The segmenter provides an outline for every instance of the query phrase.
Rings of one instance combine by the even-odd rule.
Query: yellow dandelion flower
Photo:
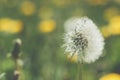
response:
[[[109,29],[111,33],[111,34],[115,35],[120,34],[120,16],[116,16],[111,19],[110,20]]]
[[[22,13],[27,16],[29,16],[33,14],[34,14],[35,10],[35,4],[33,2],[29,1],[25,1],[21,4],[20,8],[21,12]]]
[[[2,18],[4,19],[0,19],[0,31],[4,32],[13,33],[17,33],[21,32],[23,25],[23,23],[19,20],[14,20],[7,18]]]
[[[119,11],[117,7],[111,7],[107,9],[104,11],[104,18],[109,21],[112,17],[119,15]]]
[[[71,58],[71,55],[69,55],[67,56],[69,61],[75,63],[79,62],[78,61],[78,56],[77,55],[73,55]]]
[[[42,21],[38,24],[38,28],[41,32],[46,33],[52,32],[55,28],[56,26],[56,22],[53,20],[44,20]]]
[[[43,19],[48,19],[52,17],[53,16],[53,12],[52,8],[46,7],[44,6],[40,8],[38,14],[39,17]]]
[[[113,73],[109,73],[111,74],[108,74],[100,78],[100,80],[120,80],[120,74]]]
[[[105,26],[101,28],[101,31],[104,37],[106,38],[110,36],[111,34],[109,30],[109,27],[107,26]]]

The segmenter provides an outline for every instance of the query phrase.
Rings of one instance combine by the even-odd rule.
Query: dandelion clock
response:
[[[74,18],[70,19],[65,22],[65,32],[66,30],[64,37],[64,45],[62,45],[66,48],[65,51],[67,53],[72,57],[73,55],[77,55],[78,57],[79,62],[88,63],[94,62],[96,60],[101,56],[103,48],[104,48],[104,40],[102,36],[102,35],[97,27],[93,22],[92,20],[86,17],[81,17],[83,18]]]

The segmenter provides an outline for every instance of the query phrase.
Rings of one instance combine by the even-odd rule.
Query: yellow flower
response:
[[[104,36],[105,37],[109,37],[111,35],[119,35],[120,33],[120,16],[114,16],[116,17],[112,17],[109,21],[109,24],[105,26],[107,27],[102,27],[101,30]]]
[[[19,20],[13,20],[9,18],[2,18],[4,19],[0,19],[0,31],[4,32],[13,33],[17,33],[21,32],[23,25],[23,23]]]
[[[119,11],[117,7],[111,7],[107,9],[104,11],[104,18],[109,21],[112,17],[119,15]]]
[[[106,75],[99,79],[102,80],[120,80],[120,74],[112,73]]]
[[[78,61],[78,56],[77,55],[73,55],[71,58],[71,55],[69,55],[67,56],[69,61],[75,63],[79,62]]]
[[[52,32],[55,28],[56,26],[56,22],[53,20],[44,20],[42,21],[38,24],[38,28],[41,32],[46,33]]]
[[[25,1],[21,4],[20,8],[21,12],[25,15],[28,16],[32,15],[35,11],[35,4],[33,2],[29,1]]]
[[[109,29],[111,34],[116,35],[120,34],[120,16],[116,16],[111,19],[110,20]]]
[[[106,38],[110,36],[111,34],[109,30],[109,27],[107,26],[105,26],[101,28],[101,31],[104,37]]]

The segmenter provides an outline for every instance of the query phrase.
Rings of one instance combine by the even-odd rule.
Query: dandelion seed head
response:
[[[84,62],[89,63],[93,62],[99,58],[101,56],[104,45],[104,40],[100,32],[95,24],[90,19],[86,17],[81,17],[83,18],[74,18],[70,19],[65,22],[65,30],[64,43],[66,44],[62,45],[66,48],[65,51],[65,52],[72,56],[73,55],[77,55],[78,57],[78,59],[81,63],[81,61]]]

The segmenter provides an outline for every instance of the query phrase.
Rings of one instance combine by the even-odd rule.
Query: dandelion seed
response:
[[[64,43],[66,43],[62,46],[66,47],[65,52],[72,56],[75,55],[79,56],[78,57],[78,59],[80,62],[84,62],[89,63],[93,62],[99,58],[101,56],[104,45],[104,40],[100,32],[95,24],[90,19],[86,17],[81,17],[83,18],[75,18],[69,19],[69,20],[65,22],[65,28],[66,32],[64,38]]]

